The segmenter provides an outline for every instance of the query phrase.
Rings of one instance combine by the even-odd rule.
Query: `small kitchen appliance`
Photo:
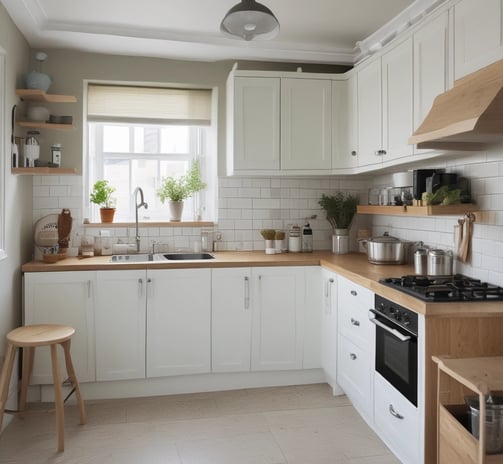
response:
[[[438,171],[434,169],[420,169],[413,171],[413,198],[416,200],[421,200],[423,192],[426,192],[426,180]]]

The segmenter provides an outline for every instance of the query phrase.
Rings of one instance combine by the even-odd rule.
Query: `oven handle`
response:
[[[394,336],[398,339],[403,342],[409,341],[411,338],[411,336],[404,335],[397,330],[392,328],[376,319],[375,317],[378,313],[374,310],[373,309],[369,309],[369,320],[377,326],[383,329]]]

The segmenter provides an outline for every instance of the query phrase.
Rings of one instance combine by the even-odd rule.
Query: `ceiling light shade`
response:
[[[241,2],[230,9],[225,16],[221,23],[220,28],[222,32],[241,38],[248,41],[254,39],[261,39],[265,40],[274,38],[279,33],[279,22],[270,9],[259,3],[254,0],[241,0]]]

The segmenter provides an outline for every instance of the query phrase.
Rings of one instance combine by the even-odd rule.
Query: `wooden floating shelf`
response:
[[[24,175],[73,175],[77,173],[76,168],[62,168],[40,167],[26,168],[20,167],[22,168],[12,168],[11,171],[13,174]]]
[[[208,221],[140,221],[138,226],[142,228],[145,227],[214,227],[216,223]],[[102,223],[96,223],[83,223],[81,227],[90,228],[97,228],[101,229],[106,228],[128,228],[136,226],[134,222],[124,222]]]
[[[16,94],[26,101],[36,102],[59,103],[74,103],[78,101],[75,96],[68,95],[64,95],[48,94],[42,90],[34,89],[17,89]]]
[[[26,128],[37,129],[65,130],[72,130],[76,127],[72,124],[60,124],[43,122],[33,121],[18,121],[16,124],[20,127]]]
[[[477,211],[477,206],[468,202],[467,204],[445,205],[412,206],[391,206],[369,205],[357,205],[357,213],[362,214],[393,215],[425,216],[444,215],[462,215],[466,213]]]

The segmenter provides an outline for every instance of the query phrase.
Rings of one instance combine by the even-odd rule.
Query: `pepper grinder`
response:
[[[302,252],[313,252],[313,233],[309,223],[307,222],[304,226],[302,232]]]

